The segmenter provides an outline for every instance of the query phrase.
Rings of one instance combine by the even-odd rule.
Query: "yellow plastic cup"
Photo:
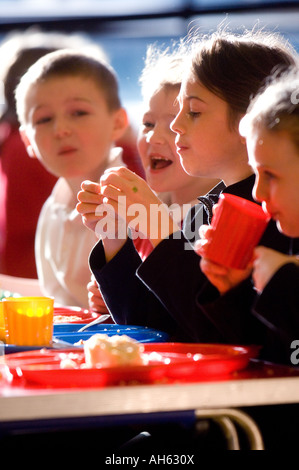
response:
[[[4,318],[3,305],[1,300],[0,303],[0,341],[5,341],[5,325]]]
[[[5,340],[7,344],[12,344],[20,346],[48,346],[52,344],[53,330],[53,322],[54,298],[50,297],[19,297],[17,298],[10,297],[2,299],[5,327]]]

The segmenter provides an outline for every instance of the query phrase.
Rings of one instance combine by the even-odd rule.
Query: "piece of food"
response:
[[[143,356],[144,349],[143,345],[126,335],[115,335],[110,337],[105,334],[95,334],[84,342],[84,346],[85,362],[87,367],[109,367],[123,365],[140,365],[144,364],[144,354]]]
[[[53,319],[54,324],[61,323],[77,322],[81,320],[81,317],[74,315],[54,315],[54,321]]]

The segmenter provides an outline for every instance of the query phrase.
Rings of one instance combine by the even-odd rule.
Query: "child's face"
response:
[[[37,157],[49,171],[59,177],[62,176],[66,178],[81,177],[93,179],[99,178],[107,161],[110,149],[114,141],[118,137],[115,132],[116,119],[118,111],[112,112],[108,110],[105,97],[93,80],[78,76],[54,77],[33,86],[27,95],[25,104],[27,122],[25,128],[25,132]]]
[[[163,88],[152,96],[143,115],[143,123],[140,129],[138,139],[138,149],[146,175],[146,179],[150,187],[157,192],[173,191],[190,184],[190,177],[183,169],[180,163],[179,156],[176,151],[175,138],[175,134],[170,128],[170,124],[175,117],[179,109],[177,101],[177,95],[179,90],[174,88]]]
[[[275,133],[266,131],[259,130],[247,140],[249,162],[255,171],[256,179],[253,195],[258,201],[263,203],[263,207],[271,216],[276,221],[278,229],[286,235],[292,237],[299,237],[299,188],[298,184],[299,178],[299,153],[286,132]]]
[[[189,175],[217,178],[223,179],[226,183],[230,184],[231,177],[235,170],[236,162],[240,162],[240,152],[244,152],[244,146],[237,131],[229,127],[228,114],[228,106],[226,102],[211,92],[189,73],[183,81],[179,96],[180,110],[171,127],[177,134],[176,140],[177,150],[181,158],[181,162],[184,168]]]

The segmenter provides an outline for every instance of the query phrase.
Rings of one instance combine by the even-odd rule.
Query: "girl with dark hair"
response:
[[[264,210],[275,220],[278,230],[289,237],[299,237],[299,193],[298,189],[299,167],[299,108],[297,95],[299,91],[299,69],[295,68],[282,75],[279,79],[273,78],[267,87],[253,100],[247,113],[240,123],[240,132],[246,139],[250,164],[257,176],[253,190],[254,198],[263,204]],[[299,319],[298,315],[299,303],[297,288],[299,280],[299,260],[295,253],[285,254],[264,246],[259,246],[255,250],[251,268],[253,269],[252,278],[258,295],[252,312],[267,326],[268,336],[271,336],[273,345],[272,358],[275,350],[277,360],[299,365],[297,333],[299,329]],[[246,271],[240,271],[233,281],[229,271],[205,258],[204,244],[202,250],[201,269],[222,294],[235,287],[246,277]],[[209,236],[208,228],[203,239],[208,240]],[[268,341],[262,354],[269,345]]]

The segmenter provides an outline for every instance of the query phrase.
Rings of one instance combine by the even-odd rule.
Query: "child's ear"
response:
[[[121,138],[127,129],[129,124],[128,117],[126,110],[124,108],[120,108],[115,112],[114,119],[114,125],[113,140],[115,141]]]
[[[19,128],[19,132],[22,140],[26,148],[28,155],[32,158],[37,158],[32,146],[28,137],[25,130],[24,126],[22,126]]]
[[[240,136],[240,139],[242,144],[246,145],[246,138],[242,136]]]

